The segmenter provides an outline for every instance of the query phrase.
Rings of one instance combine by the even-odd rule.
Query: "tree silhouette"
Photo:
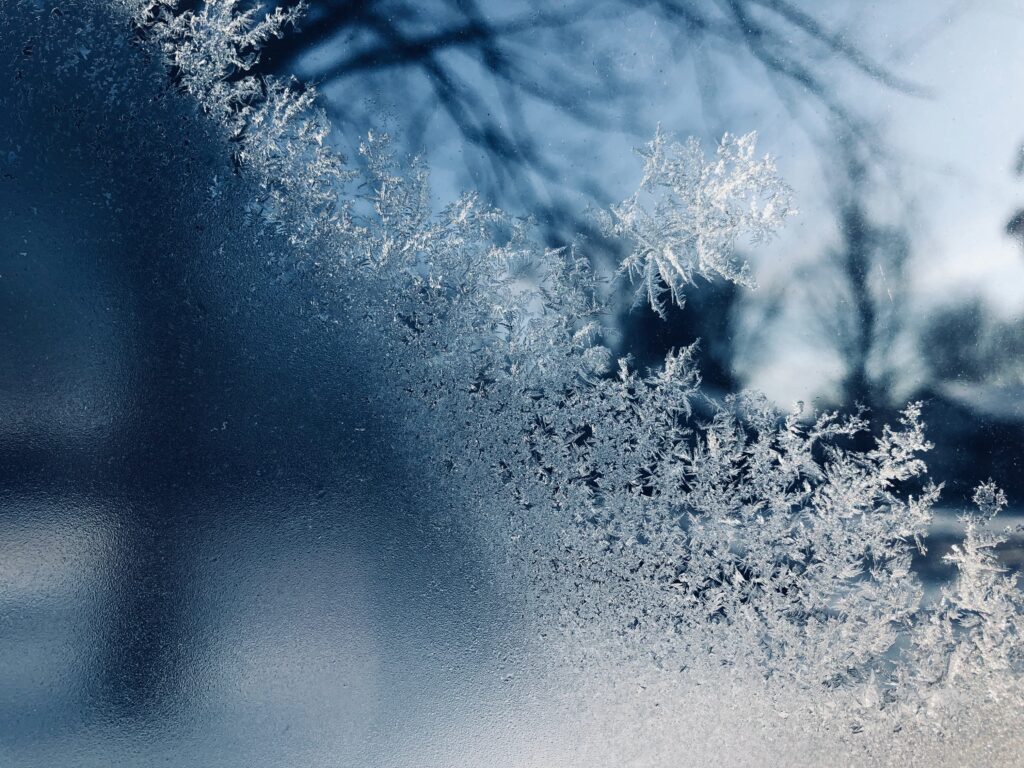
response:
[[[257,74],[297,75],[320,85],[340,129],[360,134],[386,115],[395,123],[397,136],[415,152],[454,136],[474,187],[505,208],[534,215],[563,243],[569,231],[593,233],[588,220],[577,212],[580,192],[601,204],[609,201],[608,181],[599,164],[584,161],[560,163],[545,123],[557,120],[580,135],[566,139],[578,151],[594,130],[620,130],[647,135],[651,126],[641,124],[643,105],[656,97],[657,86],[631,73],[621,62],[637,52],[614,35],[629,22],[640,22],[666,41],[676,62],[689,61],[695,69],[699,93],[708,113],[715,113],[715,92],[732,66],[763,90],[772,91],[798,116],[807,107],[827,115],[830,130],[838,125],[858,147],[880,152],[882,143],[873,123],[844,95],[841,81],[850,75],[902,93],[920,94],[923,90],[876,60],[846,30],[829,25],[815,14],[785,0],[592,0],[554,7],[538,0],[504,3],[469,0],[315,0],[296,31],[267,43],[256,69]],[[730,126],[713,125],[715,135]]]

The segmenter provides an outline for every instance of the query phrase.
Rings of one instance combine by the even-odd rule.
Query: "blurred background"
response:
[[[439,203],[474,188],[500,207],[535,218],[554,246],[583,233],[596,263],[617,264],[614,244],[602,240],[588,212],[629,195],[639,179],[639,162],[630,150],[649,140],[658,124],[680,136],[696,135],[710,148],[723,132],[759,132],[759,150],[775,155],[801,212],[777,241],[748,254],[760,287],[750,292],[712,281],[691,290],[687,306],[663,322],[643,307],[630,309],[630,286],[621,283],[616,346],[643,365],[658,364],[668,349],[700,339],[704,385],[717,393],[748,386],[764,391],[785,409],[800,400],[817,408],[867,406],[876,425],[909,400],[921,398],[936,450],[930,462],[954,501],[967,496],[978,480],[997,476],[1015,499],[1024,499],[1024,475],[1017,464],[1024,442],[1024,182],[1023,9],[1014,1],[866,2],[775,0],[586,0],[582,2],[451,0],[314,0],[297,32],[270,43],[257,69],[317,84],[333,120],[336,145],[351,157],[359,136],[384,126],[406,152],[427,157]]]

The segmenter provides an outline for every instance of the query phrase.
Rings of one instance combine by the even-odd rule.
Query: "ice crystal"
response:
[[[912,689],[927,710],[945,709],[948,717],[964,717],[965,709],[987,700],[1007,706],[1019,705],[1024,660],[1024,597],[1018,584],[1019,576],[1009,572],[997,561],[996,548],[1007,540],[1005,533],[986,529],[1007,502],[1004,494],[992,482],[977,487],[974,497],[978,512],[963,514],[964,541],[952,547],[944,559],[955,566],[957,574],[954,584],[943,588],[937,608],[916,630],[910,660],[903,673],[913,682]]]
[[[608,231],[627,240],[632,252],[622,261],[622,269],[638,280],[637,300],[646,299],[657,313],[665,314],[664,295],[682,305],[684,288],[698,276],[719,276],[742,285],[754,285],[749,265],[735,258],[736,243],[745,236],[753,245],[767,240],[793,212],[789,189],[777,174],[772,157],[755,158],[756,135],[752,132],[739,137],[727,134],[722,138],[712,159],[707,159],[698,141],[692,138],[681,145],[659,129],[654,139],[640,153],[646,162],[640,187],[632,197],[612,208],[606,222]]]
[[[316,105],[316,90],[276,79],[256,77],[249,73],[258,61],[262,44],[272,37],[279,37],[303,15],[306,6],[302,2],[286,10],[279,8],[260,18],[255,9],[244,8],[238,0],[198,3],[198,9],[178,12],[176,0],[149,0],[134,8],[136,26],[162,53],[179,87],[188,94],[221,125],[228,139],[235,145],[234,160],[252,170],[264,192],[252,205],[268,222],[277,223],[297,245],[316,241],[334,222],[340,186],[351,177],[343,171],[341,159],[324,144],[330,129],[324,113]]]

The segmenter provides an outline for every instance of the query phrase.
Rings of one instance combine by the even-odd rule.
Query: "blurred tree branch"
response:
[[[782,0],[594,0],[561,5],[529,0],[497,3],[475,0],[313,0],[306,20],[297,31],[267,45],[258,68],[264,74],[297,74],[320,83],[341,123],[362,131],[380,113],[379,108],[361,103],[381,95],[404,106],[397,130],[414,152],[429,144],[427,124],[438,115],[453,129],[466,148],[462,155],[474,185],[494,202],[535,216],[551,230],[589,229],[572,211],[571,192],[604,202],[608,196],[600,168],[566,168],[556,160],[536,125],[537,106],[582,126],[636,133],[651,127],[639,125],[638,112],[651,85],[634,79],[608,50],[624,40],[598,41],[639,17],[671,43],[676,60],[691,56],[698,71],[698,84],[719,79],[724,62],[742,60],[758,65],[791,108],[798,101],[823,111],[859,143],[877,150],[882,145],[869,120],[841,93],[839,69],[901,93],[920,95],[923,90],[874,58],[843,31],[822,20],[821,6]]]

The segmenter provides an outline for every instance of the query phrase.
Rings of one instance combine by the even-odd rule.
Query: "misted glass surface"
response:
[[[1024,12],[1013,2],[592,1],[584,3],[314,0],[300,7],[219,0],[10,0],[0,14],[0,766],[385,766],[1018,765],[1024,762],[1024,594],[1021,590],[1024,429],[1024,88]]]

